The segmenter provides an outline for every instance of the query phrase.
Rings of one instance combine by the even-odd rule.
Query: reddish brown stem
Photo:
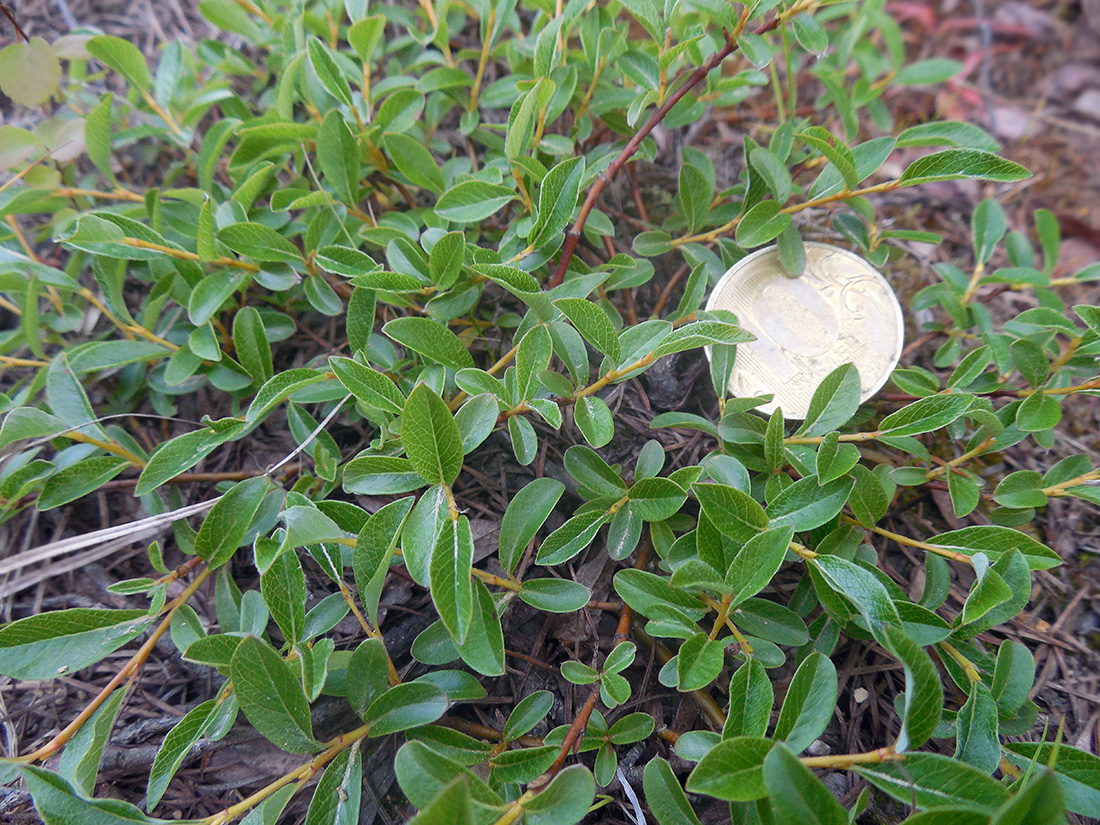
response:
[[[554,762],[547,771],[546,775],[550,780],[557,775],[575,744],[583,734],[586,729],[589,720],[599,696],[599,688],[594,686],[585,703],[571,725],[562,743],[560,752]]]
[[[637,151],[643,141],[677,103],[738,48],[737,35],[727,37],[726,43],[701,66],[695,69],[683,84],[658,108],[635,134],[607,169],[599,174],[588,192],[575,223],[566,236],[561,256],[549,286],[553,287],[562,283],[589,214],[605,187]],[[777,28],[780,18],[774,18],[756,29],[755,34],[760,35]]]

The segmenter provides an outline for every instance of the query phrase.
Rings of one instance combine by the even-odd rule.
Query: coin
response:
[[[743,398],[772,394],[773,400],[756,408],[767,415],[781,407],[786,419],[804,419],[814,392],[822,380],[837,367],[850,362],[857,368],[861,386],[861,403],[872,397],[886,382],[900,358],[904,339],[904,325],[901,307],[890,285],[870,263],[845,249],[821,243],[806,242],[806,268],[801,276],[792,277],[783,269],[777,246],[766,247],[739,260],[718,281],[707,303],[706,310],[729,310],[737,316],[739,324],[758,340],[738,346],[729,386],[730,393]]]

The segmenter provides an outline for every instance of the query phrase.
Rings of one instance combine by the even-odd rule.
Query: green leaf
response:
[[[288,551],[280,554],[266,571],[261,576],[260,582],[263,599],[287,643],[294,646],[302,637],[305,621],[306,582],[301,563],[294,551]]]
[[[805,767],[786,745],[780,743],[768,753],[764,761],[763,778],[769,797],[780,802],[775,808],[776,822],[782,825],[847,825],[849,821],[847,812],[821,780]]]
[[[964,66],[957,61],[945,58],[931,58],[907,64],[900,69],[894,79],[895,83],[906,86],[921,85],[933,85],[943,83],[963,71]]]
[[[149,73],[145,58],[139,48],[127,40],[116,37],[100,35],[86,41],[85,47],[91,55],[124,77],[131,86],[140,91],[149,91],[152,86],[152,79]]]
[[[687,223],[687,229],[690,234],[703,226],[710,214],[714,188],[712,183],[702,171],[688,162],[684,162],[680,167],[678,196],[681,208]]]
[[[420,741],[411,741],[401,747],[394,762],[395,772],[402,791],[411,803],[421,810],[425,809],[445,786],[458,776],[464,778],[468,784],[473,799],[485,806],[499,806],[503,804],[499,796],[483,781],[465,767],[433,750]]]
[[[103,753],[120,709],[128,694],[126,688],[115,691],[106,701],[101,704],[69,741],[63,751],[57,767],[60,774],[73,782],[87,797],[93,795]]]
[[[146,806],[149,811],[157,805],[175,774],[182,765],[189,752],[210,726],[215,717],[218,704],[217,700],[208,700],[191,709],[168,733],[157,752],[150,770],[147,792]]]
[[[936,181],[963,179],[987,180],[1009,182],[1027,179],[1032,175],[1026,168],[986,151],[974,149],[949,149],[920,158],[909,165],[900,179],[902,186],[916,185]]]
[[[206,517],[195,540],[194,553],[206,561],[211,568],[227,563],[234,553],[245,541],[248,530],[270,486],[268,479],[262,476],[238,482],[215,503]]]
[[[965,121],[937,121],[915,125],[904,130],[898,136],[897,147],[918,146],[940,146],[944,145],[995,151],[1000,150],[1000,144],[979,126]]]
[[[0,673],[15,679],[46,680],[77,671],[102,659],[144,631],[155,620],[144,610],[115,610],[84,608],[74,608],[33,615],[7,624],[0,631]]]
[[[851,474],[855,479],[855,485],[849,497],[848,504],[857,520],[866,527],[873,527],[887,512],[890,502],[887,492],[879,476],[863,465],[857,465],[852,468]]]
[[[1065,816],[1065,799],[1056,775],[1052,770],[1043,769],[1038,778],[1029,782],[1024,790],[1016,790],[1012,799],[999,808],[990,825],[1064,825],[1067,820]]]
[[[612,438],[614,434],[614,421],[610,410],[605,401],[595,396],[583,396],[576,401],[574,408],[574,421],[587,442],[593,447],[597,448],[605,446]]]
[[[445,520],[432,552],[431,563],[431,595],[440,617],[457,645],[461,645],[466,638],[474,612],[474,597],[470,579],[473,554],[473,539],[468,519],[464,515],[456,519]]]
[[[658,358],[679,352],[714,345],[725,346],[754,341],[756,337],[735,325],[717,321],[700,321],[685,325],[673,331],[665,337],[654,351],[654,357]]]
[[[816,652],[810,654],[800,665],[789,686],[773,735],[775,739],[784,741],[793,752],[798,753],[804,750],[823,733],[835,709],[838,690],[838,679],[835,667],[828,657]]]
[[[416,471],[430,484],[452,485],[462,469],[463,455],[461,435],[447,406],[434,390],[422,383],[417,385],[406,400],[402,416],[402,441],[409,459]]]
[[[782,491],[769,502],[767,514],[772,526],[792,525],[796,531],[810,530],[827,523],[835,517],[847,502],[855,482],[851,477],[843,477],[819,486],[817,479],[812,476],[800,479]]]
[[[898,611],[885,586],[868,570],[839,556],[821,555],[809,562],[832,588],[852,602],[874,633],[888,625],[900,623]]]
[[[990,687],[991,693],[997,704],[1000,715],[1005,716],[1015,713],[1027,699],[1035,679],[1035,662],[1034,657],[1028,648],[1019,642],[1012,640],[1003,640],[998,650],[993,680]]]
[[[392,687],[372,702],[363,717],[365,723],[370,726],[369,735],[374,738],[402,731],[434,722],[446,711],[449,703],[446,693],[437,686],[424,682],[408,682]]]
[[[1007,742],[1006,747],[1012,762],[1025,767],[1031,760],[1051,767],[1055,774],[1064,796],[1066,809],[1084,816],[1092,816],[1100,805],[1100,756],[1060,743]]]
[[[724,662],[724,646],[722,642],[708,639],[704,633],[698,633],[682,642],[677,657],[677,687],[682,693],[704,688],[718,677]]]
[[[1062,560],[1054,551],[1027,535],[1011,528],[994,525],[977,525],[938,535],[927,540],[930,544],[970,556],[980,552],[995,560],[1011,549],[1017,549],[1022,553],[1031,569],[1049,569],[1060,564]]]
[[[338,199],[347,204],[356,204],[359,198],[359,183],[360,169],[358,144],[352,132],[340,111],[334,108],[326,114],[318,130],[316,142],[316,158],[326,181],[333,189]],[[310,40],[311,54],[315,40]]]
[[[28,765],[22,768],[22,778],[34,802],[36,811],[45,825],[128,825],[143,823],[153,825],[166,825],[171,821],[146,817],[140,809],[130,803],[115,799],[88,799],[59,775],[49,770]]]
[[[908,754],[903,762],[889,762],[853,767],[855,771],[875,786],[906,805],[915,804],[918,809],[936,808],[950,805],[985,812],[1002,804],[1007,800],[1008,794],[1001,784],[981,772],[950,757],[931,753],[914,752]]]
[[[1001,747],[998,735],[998,714],[997,707],[988,687],[984,683],[976,682],[970,685],[970,696],[958,713],[956,721],[957,735],[956,759],[964,763],[972,765],[987,775],[995,771],[1001,759]]]
[[[687,779],[686,790],[692,793],[699,793],[729,802],[745,802],[763,798],[768,794],[764,781],[764,763],[775,742],[764,738],[740,736],[722,740],[707,752],[698,763]]]
[[[826,129],[816,126],[811,126],[795,136],[810,146],[827,159],[841,176],[844,182],[845,189],[851,190],[858,184],[860,177],[857,171],[855,158],[851,150]]]
[[[656,477],[639,479],[628,491],[631,510],[638,514],[644,521],[663,521],[670,518],[678,512],[688,497],[682,487],[669,479]],[[663,460],[663,449],[661,455]]]
[[[585,160],[582,156],[565,160],[553,167],[543,179],[540,190],[537,218],[529,236],[530,245],[537,248],[547,244],[566,228],[576,207],[585,170]]]
[[[357,399],[366,405],[399,415],[403,410],[407,400],[392,380],[383,374],[366,365],[345,357],[334,356],[329,358],[329,364],[337,378]]]
[[[901,661],[904,668],[906,684],[903,703],[902,728],[895,746],[896,752],[903,753],[919,747],[931,737],[942,717],[944,694],[938,671],[927,653],[898,627],[885,627],[881,632],[881,639],[893,655]]]
[[[272,647],[259,639],[249,635],[238,644],[230,665],[230,677],[234,684],[234,692],[246,717],[263,736],[282,749],[294,753],[310,753],[320,746],[312,737],[309,705],[292,665],[284,661]]]
[[[738,38],[737,45],[748,60],[758,69],[765,67],[772,61],[772,50],[767,40],[755,33],[745,32]]]
[[[1040,391],[1036,391],[1029,395],[1020,405],[1017,411],[1016,420],[1017,427],[1026,432],[1041,432],[1052,429],[1057,425],[1061,418],[1061,408],[1056,399]]]
[[[700,825],[700,821],[693,811],[685,793],[667,761],[659,757],[654,757],[645,767],[643,775],[643,788],[647,806],[659,825]]]
[[[537,449],[537,435],[531,423],[524,417],[516,415],[508,418],[508,431],[516,459],[521,465],[527,466],[534,460]]]
[[[590,511],[575,515],[547,537],[539,549],[536,558],[537,563],[544,566],[551,566],[564,563],[575,556],[591,543],[601,526],[611,518],[607,513]]]
[[[853,364],[847,363],[836,368],[823,379],[813,395],[804,420],[798,431],[799,436],[819,436],[836,430],[848,422],[858,409],[861,393],[860,377],[857,370]]]
[[[415,185],[426,189],[438,195],[442,193],[445,187],[443,176],[435,159],[424,144],[405,134],[389,133],[384,136],[384,146],[399,171]]]
[[[499,676],[504,674],[504,645],[502,627],[494,606],[493,599],[485,585],[479,580],[475,580],[473,584],[474,606],[470,627],[465,643],[457,647],[458,651],[464,662],[479,673],[488,676]]]
[[[442,194],[437,202],[435,210],[439,217],[457,223],[477,223],[492,215],[516,198],[514,191],[508,187],[477,180],[467,180],[453,187]]]
[[[562,579],[548,578],[530,579],[524,582],[523,589],[519,594],[520,599],[536,608],[547,612],[566,613],[578,610],[585,606],[591,598],[591,591],[581,583]]]
[[[757,594],[771,581],[782,563],[794,534],[795,528],[791,526],[777,526],[750,538],[734,557],[724,578],[731,597],[730,608],[735,608],[747,599]]]
[[[356,494],[371,495],[399,494],[415,490],[424,486],[423,477],[416,471],[412,462],[405,458],[386,456],[364,456],[350,460],[344,465],[342,482],[345,491]]]
[[[495,428],[499,415],[499,407],[496,397],[490,393],[481,393],[467,400],[454,416],[455,423],[460,433],[463,454],[468,455],[485,441]]]
[[[550,691],[542,690],[525,696],[515,707],[509,715],[502,731],[503,740],[510,742],[527,733],[544,719],[554,704],[554,696]]]
[[[442,289],[452,287],[461,272],[466,252],[466,244],[464,234],[459,231],[451,231],[440,236],[431,249],[429,256],[429,264],[430,276],[437,286]]]
[[[111,114],[113,103],[113,95],[106,92],[84,121],[84,139],[88,155],[100,173],[112,186],[117,184],[111,162]]]
[[[307,52],[310,65],[325,90],[344,106],[353,107],[354,105],[349,84],[342,74],[334,59],[329,53],[327,48],[317,37],[310,37],[307,42]]]
[[[347,697],[352,708],[361,719],[365,719],[370,705],[389,688],[388,656],[382,640],[374,638],[363,641],[353,652],[347,664]]]
[[[301,252],[288,240],[270,227],[264,224],[253,222],[239,222],[225,227],[217,233],[217,239],[238,254],[263,262],[284,262],[288,263],[301,262],[302,258]]]
[[[42,511],[48,510],[68,503],[97,490],[103,485],[131,465],[126,459],[113,456],[93,456],[77,463],[63,468],[47,479],[36,501],[37,508]]]
[[[456,370],[474,367],[473,358],[454,332],[439,322],[427,318],[413,317],[401,317],[388,322],[383,328],[383,332],[393,340],[429,359]]]
[[[790,215],[781,213],[781,204],[776,200],[764,200],[754,206],[746,213],[738,224],[735,233],[735,240],[738,245],[747,249],[758,247],[775,239],[791,224],[792,219]]]
[[[722,534],[740,543],[745,543],[756,535],[768,529],[769,521],[763,509],[751,496],[729,485],[704,483],[692,485],[692,491],[699,501],[702,511]]]
[[[274,376],[260,388],[244,416],[246,424],[251,427],[263,420],[269,412],[296,392],[318,383],[329,380],[327,374],[323,371],[304,368],[287,369]]]
[[[861,458],[861,454],[856,446],[850,443],[838,441],[838,434],[833,431],[824,436],[815,456],[815,467],[817,474],[817,480],[820,485],[830,482],[843,476],[855,467]]]
[[[364,779],[361,751],[357,744],[339,753],[327,766],[317,786],[307,812],[304,825],[355,825],[359,822],[362,787]]]
[[[744,736],[751,737],[764,737],[768,726],[774,701],[774,692],[764,667],[758,660],[751,658],[738,669],[731,679],[729,691],[730,703],[722,733],[722,739]]]
[[[272,378],[274,373],[270,343],[260,314],[254,307],[246,306],[234,315],[232,330],[234,349],[239,362],[257,382],[263,383]]]
[[[529,482],[513,496],[506,509],[500,525],[498,558],[505,573],[513,572],[523,553],[553,510],[565,489],[561,482],[550,478],[540,478]]]
[[[991,198],[986,198],[978,204],[971,217],[972,234],[975,250],[975,258],[982,263],[986,263],[990,258],[1006,232],[1007,220],[1003,207],[995,200]]]
[[[524,825],[575,825],[583,819],[595,797],[595,783],[591,773],[583,765],[573,765],[563,770],[539,793],[523,805],[525,811],[523,819]]]
[[[892,437],[909,436],[937,430],[948,425],[963,415],[970,407],[973,402],[973,397],[969,395],[952,393],[929,396],[918,400],[884,418],[879,427],[880,433]]]
[[[618,336],[606,312],[594,303],[582,298],[564,298],[554,301],[553,305],[563,313],[586,340],[600,352],[610,358],[614,363],[618,363],[621,354]]]

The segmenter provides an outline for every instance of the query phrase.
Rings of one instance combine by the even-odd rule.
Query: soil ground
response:
[[[899,121],[921,122],[935,115],[972,120],[999,137],[1009,157],[1036,172],[1028,184],[998,191],[1013,227],[1030,231],[1034,209],[1050,208],[1059,220],[1065,240],[1056,275],[1069,275],[1100,257],[1100,0],[1009,2],[990,0],[931,0],[889,4],[903,26],[914,57],[949,56],[965,62],[969,72],[938,92],[914,88],[896,93],[888,102]],[[1066,742],[1093,753],[1100,752],[1100,524],[1096,508],[1074,499],[1058,499],[1027,528],[1060,553],[1067,564],[1036,576],[1031,606],[1000,634],[1023,641],[1035,652],[1038,676],[1034,696],[1052,729],[1063,723]],[[101,772],[100,794],[139,802],[157,743],[188,707],[211,696],[215,686],[209,672],[187,668],[167,645],[153,657],[124,707]],[[12,5],[25,32],[51,39],[78,24],[130,39],[152,55],[167,38],[197,41],[211,34],[192,0],[26,0]],[[189,761],[159,808],[184,817],[209,815],[291,767],[287,756],[259,740],[231,735],[227,741]],[[976,184],[944,183],[897,195],[888,209],[897,226],[937,231],[947,239],[939,248],[921,247],[888,274],[904,300],[931,281],[933,264],[947,260],[966,264],[970,211],[990,191]],[[547,687],[561,699],[551,714],[569,720],[576,711],[574,695],[551,665],[567,650],[584,652],[589,639],[614,635],[614,616],[582,615],[551,624],[540,614],[515,612],[505,627],[507,648],[523,654],[509,680],[514,697]],[[0,680],[0,741],[7,755],[25,751],[66,723],[113,674],[114,657],[79,674],[33,685]],[[868,750],[882,744],[900,679],[894,664],[863,645],[852,644],[837,657],[845,714],[823,739],[835,753]],[[122,606],[104,587],[115,580],[148,574],[140,544],[68,569],[44,568],[41,581],[3,605],[3,616],[74,606]],[[655,410],[679,408],[711,415],[713,398],[691,389],[700,365],[688,359],[672,369],[624,385],[610,402],[621,423],[608,460],[627,460],[651,434],[647,424]],[[112,525],[133,511],[132,499],[121,492],[102,494],[63,513],[26,514],[0,527],[0,556],[7,556],[49,541]],[[1079,398],[1067,409],[1052,451],[1034,454],[1015,449],[984,469],[991,478],[1019,469],[1044,469],[1065,455],[1085,453],[1100,467],[1100,398]],[[459,502],[470,509],[484,534],[494,531],[493,515],[527,476],[501,458],[471,466]],[[398,581],[383,596],[390,612],[383,629],[398,659],[424,623],[425,599]],[[406,812],[391,800],[393,743],[382,743],[374,756],[362,823],[402,821]],[[945,491],[911,500],[894,526],[927,535],[957,526]],[[695,706],[653,693],[637,703],[675,730],[692,725]],[[693,141],[717,154],[743,127],[737,119],[713,118],[694,131]],[[601,553],[580,558],[573,575],[607,599],[611,575]],[[38,821],[21,789],[0,789],[0,820],[18,825]],[[204,470],[263,465],[268,456],[228,450]],[[931,368],[935,337],[913,335],[905,362]],[[1004,319],[1029,307],[1020,293],[1004,292],[989,301],[990,309]],[[504,695],[492,697],[467,714],[467,722],[500,725],[494,701],[508,706],[507,684]],[[885,564],[903,581],[917,561],[892,546],[882,548]],[[864,786],[839,773],[829,780],[848,805]],[[1083,283],[1065,302],[1100,304],[1100,285]],[[637,788],[647,752],[623,758],[626,780]],[[882,805],[860,821],[895,822],[902,812]],[[624,808],[611,804],[592,821],[629,822]],[[666,185],[657,171],[636,169],[638,187]],[[688,463],[701,448],[697,438],[678,443],[680,460]],[[194,605],[200,614],[211,613],[212,594],[200,593]],[[728,813],[700,805],[702,821],[721,821]],[[629,189],[605,193],[633,212]],[[310,336],[322,343],[339,330],[320,327]],[[561,457],[552,453],[538,459],[548,473]],[[636,296],[640,306],[652,307],[655,292]],[[749,104],[738,116],[750,124],[755,113]],[[271,455],[282,456],[282,445],[271,443]],[[965,589],[954,592],[956,608]],[[11,36],[5,21],[0,36]]]

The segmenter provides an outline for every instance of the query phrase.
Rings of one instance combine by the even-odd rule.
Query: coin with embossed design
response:
[[[768,415],[780,406],[786,419],[805,419],[813,393],[823,379],[838,366],[850,362],[856,366],[861,382],[861,402],[869,399],[885,384],[901,355],[904,336],[903,312],[891,287],[871,264],[845,249],[821,243],[806,242],[806,268],[801,276],[791,278],[782,266],[776,245],[752,253],[733,265],[716,284],[705,309],[733,311],[742,327],[756,336],[756,341],[738,346],[728,391],[739,398],[773,394],[773,400],[757,408]]]

